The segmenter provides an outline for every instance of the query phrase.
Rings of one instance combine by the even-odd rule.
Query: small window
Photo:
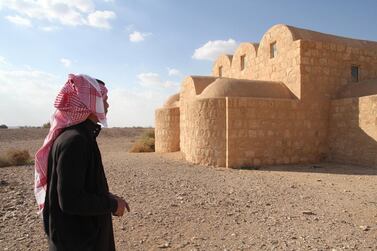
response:
[[[352,65],[351,68],[351,74],[352,82],[358,82],[359,80],[359,66],[356,65]]]
[[[240,58],[240,69],[242,72],[245,68],[245,56],[247,55],[242,55]]]
[[[219,66],[218,69],[219,78],[220,77],[222,77],[222,72],[223,66]]]
[[[270,58],[275,58],[277,54],[276,42],[274,42],[270,44]]]

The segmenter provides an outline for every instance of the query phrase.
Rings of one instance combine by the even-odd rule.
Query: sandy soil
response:
[[[193,165],[184,161],[180,153],[162,154],[151,153],[139,154],[126,153],[143,129],[107,129],[102,132],[98,139],[111,191],[127,198],[132,211],[121,218],[113,218],[117,250],[316,250],[377,250],[377,169],[323,163],[315,165],[263,167],[258,170],[234,170]],[[36,205],[33,195],[33,167],[29,166],[0,168],[0,250],[47,250],[47,244],[42,228],[41,220],[36,213]],[[0,131],[0,154],[10,148],[27,149],[32,155],[41,144],[47,131],[43,129],[9,129]]]

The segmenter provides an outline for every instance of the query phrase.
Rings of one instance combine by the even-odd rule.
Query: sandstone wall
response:
[[[185,143],[181,150],[184,154],[187,160],[193,163],[206,165],[221,166],[225,166],[226,149],[225,145],[226,141],[225,114],[225,98],[213,99],[197,99],[186,103],[185,133],[180,135]]]
[[[172,152],[180,150],[180,112],[178,107],[174,107],[172,108],[163,108],[155,110],[155,152]]]
[[[296,97],[300,98],[301,94],[300,53],[300,41],[294,41],[292,34],[288,27],[284,25],[275,25],[265,33],[258,47],[250,48],[250,46],[241,45],[232,59],[232,78],[242,78],[254,80],[262,80],[283,82],[294,94]],[[249,67],[243,71],[235,70],[239,68],[240,57],[246,53],[247,57],[247,62],[246,67]],[[271,44],[276,43],[276,53],[275,57],[271,58]],[[249,50],[252,50],[257,49],[255,56],[253,52],[245,53]]]
[[[320,137],[323,132],[314,129],[310,117],[305,114],[305,110],[301,109],[300,101],[296,100],[243,98],[227,98],[226,106],[227,108],[227,167],[239,167],[265,165],[282,164],[311,163],[319,161],[323,156],[326,150],[320,141]]]
[[[241,43],[239,47],[237,49],[233,56],[231,66],[231,76],[232,78],[243,79],[253,79],[253,75],[255,70],[252,65],[255,65],[255,61],[257,54],[258,44],[250,43]],[[242,57],[244,58],[243,63],[244,68],[242,70],[242,65],[241,61]]]
[[[340,88],[352,82],[351,71],[351,66],[355,65],[359,67],[359,81],[370,79],[377,78],[377,49],[360,48],[349,45],[338,43],[335,37],[332,42],[310,41],[300,41],[301,56],[299,60],[301,66],[302,82],[302,99],[309,102],[327,100],[335,98]]]
[[[192,76],[185,78],[181,85],[179,106],[180,108],[180,149],[184,155],[187,151],[186,149],[189,144],[186,139],[190,138],[186,135],[190,134],[187,128],[187,123],[188,119],[186,115],[187,113],[186,111],[189,103],[196,98],[196,95],[198,95],[211,83],[216,80],[216,77],[202,76]]]
[[[335,100],[331,103],[330,131],[329,138],[330,152],[331,160],[336,162],[358,164],[375,167],[377,167],[377,95],[355,98],[350,98]]]
[[[301,69],[301,95],[302,107],[310,117],[311,114],[319,114],[318,118],[312,117],[311,122],[318,125],[313,127],[320,132],[323,136],[321,140],[328,148],[334,139],[328,137],[329,133],[328,128],[332,127],[331,123],[329,119],[332,115],[331,104],[331,100],[335,98],[343,87],[352,83],[351,66],[356,64],[359,68],[359,81],[377,77],[377,55],[376,50],[363,49],[351,41],[349,45],[345,44],[346,41],[342,38],[331,37],[324,41],[320,41],[300,40],[300,52],[301,56],[299,61]],[[318,120],[325,122],[325,128],[317,124]],[[333,151],[328,150],[327,158],[332,158]],[[344,135],[345,139],[349,136]]]
[[[219,77],[231,77],[231,67],[233,55],[221,55],[214,63],[212,70],[212,76]],[[221,74],[220,71],[220,67],[221,69]]]

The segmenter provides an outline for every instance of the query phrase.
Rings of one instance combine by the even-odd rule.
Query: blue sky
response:
[[[39,126],[48,121],[54,110],[53,102],[58,91],[65,82],[68,73],[84,73],[105,81],[110,91],[109,96],[110,108],[108,116],[109,126],[154,126],[154,110],[162,105],[169,96],[179,91],[181,81],[188,75],[210,75],[214,58],[221,53],[232,53],[240,42],[259,42],[265,32],[273,25],[282,23],[302,28],[349,37],[377,41],[377,20],[375,16],[377,1],[373,0],[348,1],[342,0],[327,0],[307,1],[285,0],[256,1],[248,0],[217,1],[194,0],[190,1],[164,0],[0,0],[0,123],[12,126],[28,125]]]

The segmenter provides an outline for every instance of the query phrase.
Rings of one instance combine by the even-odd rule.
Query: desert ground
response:
[[[201,166],[187,163],[179,152],[166,154],[148,153],[128,153],[128,150],[144,129],[121,128],[103,129],[98,139],[109,184],[111,191],[124,197],[130,203],[131,211],[121,218],[117,217],[113,218],[117,250],[373,250],[377,250],[377,169],[326,163],[307,165],[262,167],[257,170],[239,170]],[[33,193],[34,170],[32,166],[0,167],[0,250],[47,250],[47,243]],[[26,149],[32,154],[38,149],[47,133],[47,129],[2,129],[0,133],[0,154],[11,148]]]

